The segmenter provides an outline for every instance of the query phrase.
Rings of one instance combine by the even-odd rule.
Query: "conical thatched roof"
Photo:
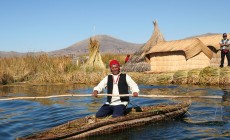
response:
[[[157,21],[155,21],[153,22],[154,26],[154,30],[152,35],[148,41],[139,49],[141,50],[136,51],[133,56],[131,56],[130,60],[123,66],[122,71],[127,71],[125,72],[132,71],[136,71],[140,72],[145,71],[149,71],[150,69],[150,64],[147,62],[149,61],[145,56],[148,51],[155,45],[159,42],[161,41],[165,41],[165,40],[162,33],[160,32]]]
[[[98,69],[106,69],[105,65],[102,60],[99,51],[100,46],[99,41],[94,38],[90,38],[89,43],[89,58],[85,65],[83,66],[86,68],[93,69],[91,70]]]

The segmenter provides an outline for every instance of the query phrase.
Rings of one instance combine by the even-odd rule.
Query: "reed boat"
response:
[[[16,138],[19,140],[42,140],[65,139],[79,139],[98,135],[102,135],[121,131],[128,128],[144,125],[156,122],[170,120],[181,117],[187,112],[190,106],[190,103],[175,103],[173,104],[163,104],[152,106],[135,107],[131,108],[127,108],[127,113],[125,116],[113,118],[111,117],[101,118],[97,118],[93,115],[84,117],[85,118],[79,118],[75,120],[70,121],[66,123],[52,128],[36,134],[34,134],[20,138]]]

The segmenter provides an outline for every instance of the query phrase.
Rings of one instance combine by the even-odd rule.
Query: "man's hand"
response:
[[[138,93],[137,92],[133,92],[133,97],[138,97]]]
[[[97,97],[98,97],[98,91],[96,90],[94,90],[92,94],[92,96]]]

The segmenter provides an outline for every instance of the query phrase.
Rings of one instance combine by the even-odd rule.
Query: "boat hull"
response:
[[[93,115],[71,121],[67,123],[50,129],[43,132],[22,138],[18,138],[21,140],[28,139],[42,139],[46,140],[57,139],[79,139],[92,136],[101,135],[117,132],[130,128],[134,127],[148,124],[156,122],[169,120],[181,117],[187,112],[190,106],[190,103],[177,103],[179,104],[167,105],[150,106],[144,107],[139,107],[128,109],[127,110],[127,115],[126,115],[122,117],[115,117],[117,118],[108,117],[101,119],[97,118]]]

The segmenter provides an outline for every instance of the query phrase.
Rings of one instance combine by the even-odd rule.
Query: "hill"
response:
[[[100,52],[101,54],[105,53],[124,54],[132,54],[139,50],[143,44],[137,44],[124,41],[107,35],[98,35],[97,34],[96,39],[98,39],[100,43]],[[65,55],[74,54],[77,56],[83,54],[87,54],[88,52],[88,50],[89,38],[86,39],[81,41],[74,44],[63,49],[47,52],[29,52],[25,53],[13,52],[15,51],[8,52],[0,51],[0,57],[5,57],[20,56],[29,54],[30,55],[38,55],[43,53],[47,53],[52,56],[56,56]],[[185,38],[184,39],[192,38],[201,36],[205,36],[217,34],[218,33],[208,33],[206,34],[198,35]]]
[[[104,53],[123,54],[132,54],[136,51],[140,49],[140,47],[144,44],[136,44],[128,42],[118,39],[112,37],[107,35],[98,35],[97,34],[96,39],[99,40],[100,46],[100,53]],[[76,43],[66,48],[59,50],[49,52],[49,55],[63,55],[74,54],[78,55],[85,54],[89,52],[88,50],[89,38],[82,41]]]
[[[100,53],[110,53],[119,54],[131,54],[140,49],[140,47],[144,44],[137,44],[124,41],[107,35],[97,35],[96,38],[97,39],[99,40],[100,46]],[[29,54],[30,55],[36,55],[44,53],[48,53],[48,55],[55,56],[65,55],[74,54],[77,56],[82,54],[86,54],[90,51],[88,51],[89,38],[85,39],[72,45],[63,49],[47,52],[29,52],[25,53],[13,52],[14,51],[8,52],[0,51],[0,56],[3,57],[7,57],[20,56]]]
[[[192,36],[185,38],[183,39],[188,39],[200,37],[207,36],[220,34],[218,33],[207,33],[205,34],[204,34]]]

